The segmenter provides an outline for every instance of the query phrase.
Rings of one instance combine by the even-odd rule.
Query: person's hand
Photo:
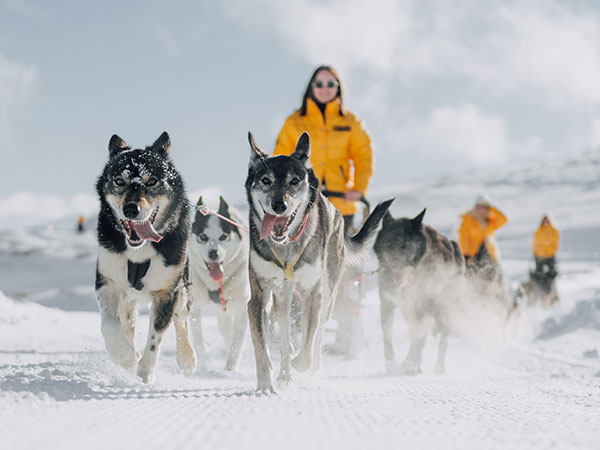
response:
[[[355,201],[359,201],[362,197],[362,193],[359,191],[353,190],[349,190],[349,191],[345,193],[345,200],[348,201],[354,202]]]

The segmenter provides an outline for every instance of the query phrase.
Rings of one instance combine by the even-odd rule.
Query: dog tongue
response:
[[[154,229],[151,222],[149,220],[144,222],[131,222],[131,225],[134,229],[136,233],[141,239],[146,240],[150,240],[154,242],[159,242],[162,240],[162,236],[157,233]]]
[[[288,218],[287,216],[277,216],[266,213],[265,212],[262,224],[260,234],[260,240],[264,239],[269,236],[273,229],[275,225],[279,225],[282,227],[286,225]]]
[[[209,270],[209,273],[212,279],[216,281],[220,281],[222,280],[224,275],[223,272],[221,263],[215,262],[209,262],[211,263],[206,263]]]

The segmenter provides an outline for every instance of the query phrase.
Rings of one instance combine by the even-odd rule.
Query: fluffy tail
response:
[[[346,235],[345,240],[346,248],[348,252],[348,263],[351,265],[360,265],[366,256],[368,249],[371,245],[378,227],[381,221],[395,198],[379,202],[366,220],[359,231],[354,236],[350,237]]]

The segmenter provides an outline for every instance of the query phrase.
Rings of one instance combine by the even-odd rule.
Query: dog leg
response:
[[[101,331],[105,341],[105,345],[110,359],[115,363],[126,369],[135,369],[137,364],[138,355],[133,344],[133,339],[134,335],[133,330],[130,326],[126,325],[127,334],[125,333],[124,328],[119,320],[119,311],[129,309],[126,305],[128,302],[122,298],[121,293],[109,283],[105,281],[103,277],[100,277],[103,283],[96,291],[97,299],[101,315]],[[130,317],[135,321],[135,306],[133,306],[133,312]],[[125,319],[127,319],[127,314],[125,313]],[[121,306],[122,302],[125,306]]]
[[[390,301],[384,300],[385,294],[380,294],[382,299],[380,305],[380,319],[382,328],[384,349],[385,367],[388,374],[394,373],[398,371],[398,365],[396,361],[393,346],[393,334],[394,314],[396,305]]]
[[[151,383],[154,379],[154,375],[161,343],[163,335],[170,323],[173,316],[178,296],[178,292],[169,289],[160,291],[153,292],[154,298],[150,313],[149,333],[142,359],[138,363],[137,375],[141,378],[144,383]]]
[[[257,376],[257,393],[262,393],[267,394],[276,393],[272,379],[272,364],[266,341],[266,317],[264,304],[268,301],[262,288],[250,269],[251,300],[248,304],[248,312],[251,334],[254,348]]]
[[[189,376],[193,375],[197,362],[196,356],[190,340],[187,317],[187,290],[181,287],[178,291],[178,299],[176,307],[176,311],[173,317],[176,334],[176,356],[179,368],[184,375]]]
[[[422,355],[427,336],[431,328],[430,320],[419,316],[410,305],[402,304],[402,310],[409,330],[410,340],[410,347],[407,355],[401,367],[407,375],[417,375],[422,373],[421,367]]]
[[[448,331],[446,327],[442,326],[440,333],[440,340],[438,346],[438,351],[436,363],[434,367],[434,373],[441,375],[445,373],[445,358],[447,349],[448,341]]]
[[[193,300],[189,315],[190,317],[189,325],[191,329],[194,347],[197,358],[201,366],[205,366],[209,347],[208,343],[204,340],[202,328],[202,308],[199,301]]]
[[[319,327],[323,298],[322,288],[319,282],[313,288],[310,294],[305,297],[305,302],[303,306],[302,322],[303,332],[303,339],[300,353],[296,356],[292,362],[293,367],[300,372],[304,372],[311,368],[313,360],[313,355],[317,331]],[[320,352],[320,348],[316,350]]]
[[[235,307],[231,306],[231,313],[233,317],[231,331],[231,335],[227,361],[225,367],[225,371],[232,371],[236,370],[238,364],[246,330],[247,329],[248,319],[246,309],[246,302],[240,302]]]
[[[284,281],[283,291],[280,295],[274,296],[273,301],[274,310],[279,327],[280,333],[280,349],[281,353],[280,372],[277,380],[278,384],[288,384],[291,380],[291,355],[293,348],[291,343],[290,326],[290,315],[292,298],[294,287],[294,282]]]

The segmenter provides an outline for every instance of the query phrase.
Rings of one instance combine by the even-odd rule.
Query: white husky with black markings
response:
[[[249,135],[251,154],[246,189],[249,206],[250,252],[249,271],[251,294],[248,311],[257,369],[257,392],[275,393],[272,377],[272,365],[266,341],[267,329],[265,321],[265,312],[271,302],[280,328],[281,344],[281,364],[278,382],[286,384],[291,380],[291,366],[300,372],[319,367],[323,326],[330,317],[341,276],[349,256],[357,260],[366,251],[379,223],[393,200],[389,200],[378,205],[357,234],[351,238],[345,235],[342,215],[319,191],[319,183],[311,167],[309,137],[307,133],[301,135],[293,155],[270,157],[258,147],[251,133]],[[301,298],[302,345],[299,352],[292,361],[293,350],[290,339],[290,308],[294,294]]]
[[[247,326],[247,304],[249,297],[248,264],[249,239],[247,233],[234,225],[214,215],[205,215],[197,210],[193,224],[190,245],[190,259],[193,299],[190,312],[191,316],[191,328],[196,352],[201,360],[205,358],[205,344],[201,323],[202,309],[214,303],[218,304],[217,317],[219,328],[225,341],[227,350],[226,371],[236,370]],[[239,224],[243,223],[237,213],[231,209],[221,196],[218,214]],[[201,196],[197,205],[203,205]]]

